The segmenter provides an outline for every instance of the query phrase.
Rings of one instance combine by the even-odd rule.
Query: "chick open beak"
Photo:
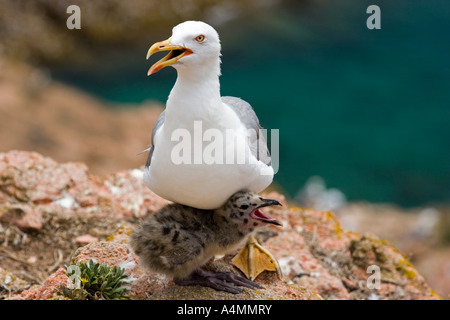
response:
[[[168,40],[162,41],[156,43],[151,46],[147,53],[146,59],[149,59],[150,56],[157,52],[166,51],[170,52],[163,58],[151,66],[151,67],[148,71],[147,75],[153,74],[165,67],[173,64],[178,62],[178,60],[185,56],[189,55],[193,53],[193,51],[189,49],[182,46],[176,45],[171,44],[169,38]]]
[[[282,224],[277,220],[276,219],[265,214],[260,210],[260,208],[268,206],[276,205],[280,205],[281,206],[282,204],[276,200],[268,199],[260,199],[263,201],[261,205],[255,210],[251,213],[251,218],[256,219],[266,223],[274,224],[275,225],[282,226]]]

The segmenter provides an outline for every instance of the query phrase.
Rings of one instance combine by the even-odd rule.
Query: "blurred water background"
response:
[[[167,13],[160,11],[159,19],[149,22],[148,32],[141,31],[131,44],[97,44],[93,36],[85,47],[91,48],[91,57],[83,62],[50,64],[49,71],[53,78],[68,83],[110,102],[127,104],[155,100],[164,104],[177,76],[175,70],[168,68],[150,77],[145,75],[153,60],[145,61],[145,55],[150,44],[170,37],[172,26],[187,19],[201,19],[213,25],[222,37],[222,58],[221,94],[240,97],[252,104],[264,128],[280,130],[280,166],[274,180],[285,193],[294,198],[311,176],[321,176],[327,187],[339,189],[348,200],[365,200],[373,202],[392,202],[404,206],[414,206],[437,202],[450,202],[450,2],[445,0],[371,1],[342,0],[298,1],[270,1],[266,0],[237,5],[236,1],[218,2],[199,11],[195,6],[197,1],[163,1],[158,8],[167,8]],[[376,3],[381,9],[381,30],[368,30],[366,7]],[[131,18],[126,24],[130,37],[136,37]],[[88,12],[81,2],[82,18]],[[102,18],[102,10],[97,10],[97,21]],[[88,31],[79,31],[83,37]],[[137,11],[141,2],[136,1]]]

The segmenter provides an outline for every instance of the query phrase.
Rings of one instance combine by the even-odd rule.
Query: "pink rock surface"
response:
[[[75,238],[75,242],[81,245],[85,245],[91,243],[99,241],[98,238],[93,236],[89,234],[84,234],[86,235],[82,235]]]
[[[34,206],[26,204],[19,204],[15,203],[3,208],[3,213],[0,212],[0,222],[8,222],[14,224],[20,228],[24,229],[33,230],[38,230],[42,228],[42,213],[34,208]]]
[[[60,285],[66,286],[69,280],[67,276],[64,268],[59,268],[57,271],[47,278],[47,279],[41,286],[32,288],[24,291],[20,294],[13,297],[12,299],[17,300],[48,300],[56,298],[57,293],[60,289]]]
[[[141,217],[160,208],[168,202],[154,194],[142,182],[142,169],[136,169],[121,171],[103,178],[88,174],[88,167],[82,163],[66,163],[60,164],[51,159],[34,152],[16,151],[11,151],[6,153],[0,153],[0,187],[3,203],[9,204],[11,208],[16,208],[26,215],[12,220],[20,227],[39,229],[41,225],[42,212],[85,214],[93,214],[98,216],[125,217]],[[1,210],[0,215],[6,215]]]
[[[265,271],[255,279],[264,286],[265,290],[253,290],[245,289],[243,293],[235,295],[200,287],[183,287],[175,285],[172,280],[144,269],[139,264],[139,259],[128,246],[129,235],[140,219],[154,212],[168,203],[148,190],[142,180],[142,170],[137,169],[121,171],[102,178],[88,174],[87,167],[81,163],[59,164],[51,159],[32,152],[12,151],[7,153],[0,153],[0,194],[3,201],[0,205],[0,221],[6,221],[22,228],[30,227],[39,232],[39,216],[50,215],[68,220],[91,215],[98,218],[124,222],[119,228],[104,241],[94,241],[92,235],[80,234],[81,238],[74,237],[71,241],[90,244],[79,247],[74,256],[76,262],[94,260],[98,262],[123,267],[131,280],[129,296],[134,299],[358,299],[440,299],[404,255],[388,242],[370,233],[360,234],[344,230],[335,215],[330,212],[288,206],[282,194],[274,192],[265,195],[283,202],[283,207],[263,209],[283,223],[283,227],[268,226],[256,234],[258,240],[274,254],[284,273],[283,279],[279,279],[276,273]],[[63,268],[59,268],[40,286],[23,291],[11,299],[54,299],[59,286],[68,282]],[[229,263],[233,255],[228,255],[205,265],[210,270],[240,272]],[[379,288],[369,288],[370,273],[367,267],[377,265],[381,271]],[[135,221],[130,227],[125,222]]]

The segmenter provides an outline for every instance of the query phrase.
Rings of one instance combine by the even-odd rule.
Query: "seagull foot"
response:
[[[251,234],[246,244],[232,260],[233,265],[242,271],[248,279],[253,280],[261,273],[266,270],[271,271],[276,271],[280,280],[282,280],[281,270],[277,261],[269,251],[261,246]]]
[[[209,287],[219,291],[223,291],[235,294],[241,293],[243,289],[239,287],[246,287],[252,289],[262,289],[264,288],[257,283],[244,278],[231,272],[225,273],[220,273],[208,272],[201,269],[197,269],[190,277],[183,279],[174,279],[174,282],[179,285],[190,286],[197,285]]]

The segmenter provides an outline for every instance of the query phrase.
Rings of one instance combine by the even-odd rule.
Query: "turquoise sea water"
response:
[[[305,5],[265,7],[216,27],[221,37],[223,50],[221,86],[222,94],[241,97],[251,103],[265,128],[280,130],[280,168],[275,180],[292,198],[310,176],[318,175],[324,178],[328,187],[338,188],[351,200],[367,200],[377,202],[393,202],[406,206],[420,205],[437,201],[450,201],[450,2],[445,0],[417,1],[347,1],[313,1]],[[117,51],[113,56],[100,58],[98,64],[85,70],[60,69],[53,72],[55,78],[74,84],[87,91],[113,102],[139,103],[146,100],[158,100],[164,103],[176,79],[176,72],[169,67],[150,77],[145,76],[152,61],[145,61],[146,50],[154,42],[168,38],[171,34],[169,29],[158,38],[149,38],[141,49]],[[366,25],[366,7],[375,3],[381,7],[381,30],[367,30]]]

